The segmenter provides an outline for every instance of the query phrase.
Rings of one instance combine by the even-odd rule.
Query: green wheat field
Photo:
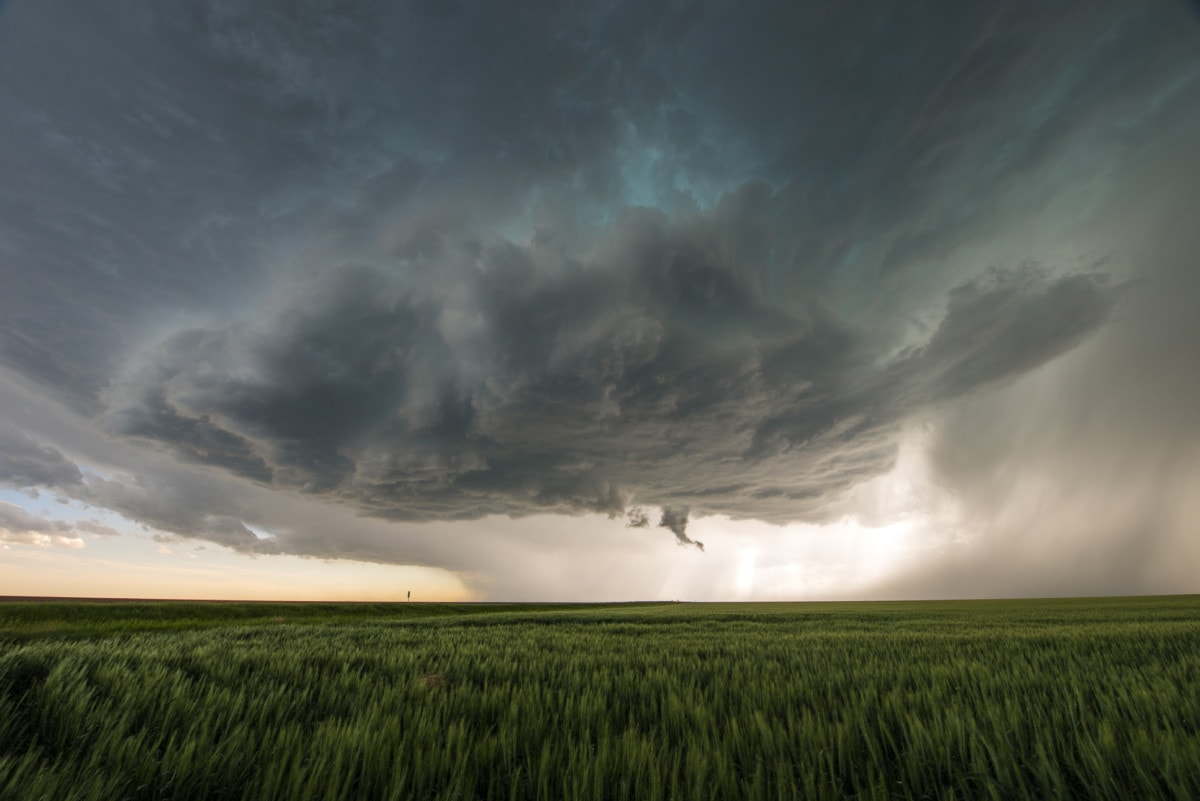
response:
[[[2,602],[0,606],[0,799],[646,799],[1200,799],[1200,596],[1062,600],[888,603],[525,605]]]

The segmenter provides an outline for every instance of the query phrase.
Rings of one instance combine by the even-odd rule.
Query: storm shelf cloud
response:
[[[635,503],[663,508],[662,524],[685,544],[688,514],[675,508],[780,522],[821,519],[826,506],[855,484],[891,468],[899,428],[914,411],[1041,366],[1102,324],[1115,294],[1098,276],[1086,273],[1051,277],[1033,267],[993,274],[952,291],[948,311],[928,342],[886,361],[888,342],[839,319],[816,298],[772,298],[761,290],[761,276],[740,269],[703,232],[730,227],[724,220],[700,220],[679,230],[654,213],[634,212],[611,233],[616,242],[593,261],[572,261],[507,242],[446,244],[434,263],[413,267],[419,278],[364,265],[331,270],[275,310],[217,328],[179,331],[152,347],[104,394],[105,420],[115,433],[172,444],[181,455],[270,485],[332,496],[378,516],[422,520],[590,511],[619,516]]]
[[[1199,200],[1194,142],[1200,139],[1200,28],[1186,3],[1020,3],[996,9],[941,2],[902,11],[891,4],[620,3],[588,8],[541,2],[515,10],[484,3],[271,3],[242,8],[218,1],[161,3],[137,13],[123,6],[8,4],[0,18],[0,366],[24,409],[0,410],[0,484],[49,493],[120,516],[167,537],[207,540],[239,552],[416,563],[496,575],[511,569],[450,552],[488,539],[488,519],[561,519],[564,531],[529,548],[575,550],[571,519],[609,517],[614,537],[674,538],[676,560],[705,549],[691,529],[704,519],[827,526],[849,519],[889,523],[866,489],[897,479],[901,450],[920,431],[927,481],[958,508],[951,534],[928,508],[904,507],[939,542],[967,543],[882,587],[963,589],[941,575],[977,575],[984,592],[1016,586],[978,560],[1026,566],[1001,544],[1051,518],[1061,527],[1048,561],[1085,549],[1089,499],[1111,498],[1121,470],[1089,470],[1120,453],[1143,455],[1129,472],[1172,476],[1170,497],[1130,496],[1078,587],[1153,589],[1195,490],[1194,351],[1200,332],[1181,307],[1197,275],[1195,235],[1177,212]],[[322,504],[380,522],[369,537],[304,526],[297,504]],[[1036,475],[1065,506],[1037,517],[1019,477]],[[1119,554],[1143,542],[1156,553],[1136,580],[1122,577]],[[26,539],[75,532],[1,508]],[[1137,423],[1137,406],[1169,391],[1184,399]],[[419,533],[435,523],[465,526],[440,546]]]

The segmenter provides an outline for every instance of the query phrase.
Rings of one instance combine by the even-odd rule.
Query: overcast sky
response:
[[[935,597],[1200,592],[1200,95],[1200,13],[1183,0],[1055,2],[377,2],[373,0],[12,0],[0,17],[0,594],[306,598],[687,599]]]

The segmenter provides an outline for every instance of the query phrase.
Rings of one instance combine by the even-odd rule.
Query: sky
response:
[[[1180,0],[1053,2],[548,2],[235,0],[12,0],[0,11],[0,595],[361,600],[780,600],[1200,593],[1200,121],[1200,6]]]

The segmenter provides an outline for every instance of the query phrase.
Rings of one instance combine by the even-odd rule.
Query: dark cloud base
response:
[[[461,519],[546,512],[623,514],[636,503],[664,508],[661,524],[687,545],[687,511],[777,522],[821,520],[848,489],[891,468],[899,430],[912,414],[1038,367],[1076,344],[1104,323],[1119,293],[1094,271],[1055,275],[1034,265],[990,272],[951,291],[944,315],[927,343],[896,352],[878,332],[844,322],[817,298],[778,298],[763,291],[762,275],[735,262],[709,232],[736,228],[734,199],[707,215],[676,223],[648,210],[630,210],[595,251],[570,257],[539,243],[521,247],[504,240],[446,240],[403,272],[377,266],[344,266],[296,289],[268,315],[219,328],[180,330],[146,352],[105,396],[108,423],[116,433],[171,444],[180,455],[273,486],[337,498],[373,515],[404,520]]]
[[[1114,355],[1094,375],[1133,370],[1110,338],[1114,320],[1133,313],[1153,331],[1159,312],[1126,303],[1157,270],[1154,263],[1105,265],[1100,257],[1132,236],[1102,237],[1175,186],[1178,208],[1192,210],[1200,76],[1191,6],[1173,2],[857,3],[536,3],[516,9],[491,3],[165,1],[143,9],[81,1],[4,6],[0,54],[0,364],[71,408],[99,441],[91,463],[136,441],[155,456],[102,477],[50,434],[51,448],[0,418],[0,484],[57,491],[176,535],[207,538],[243,552],[409,558],[405,543],[373,550],[334,530],[263,539],[247,526],[263,524],[262,499],[303,495],[389,521],[475,520],[491,515],[604,513],[697,547],[686,526],[699,515],[818,522],[846,513],[846,493],[893,468],[900,434],[917,419],[956,433],[932,455],[958,475],[943,480],[985,519],[1004,511],[973,499],[1002,455],[972,446],[1019,429],[1020,420],[955,422],[958,407],[1026,380],[1083,343],[1105,341]],[[1149,349],[1170,366],[1144,377],[1149,387],[1180,387],[1196,337],[1162,334]],[[1163,305],[1194,296],[1194,259],[1164,280]],[[1050,429],[1073,426],[1091,402],[1042,413]],[[1189,383],[1182,414],[1161,416],[1177,431],[1194,427]],[[1172,166],[1141,187],[1130,179],[1160,159]],[[1132,448],[1099,430],[1094,437],[1121,455]],[[1133,197],[1128,214],[1111,211],[1118,195]],[[1026,244],[1044,218],[1052,234]],[[1064,453],[1091,453],[1072,439]]]

